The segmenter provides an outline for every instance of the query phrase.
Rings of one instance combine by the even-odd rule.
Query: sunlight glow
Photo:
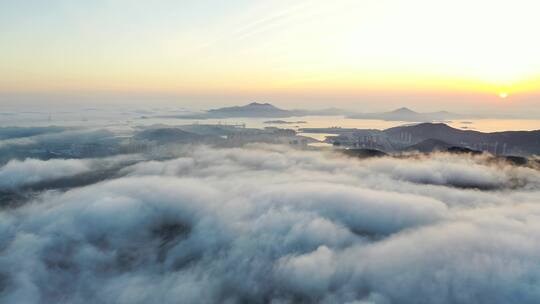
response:
[[[292,7],[288,1],[254,1],[242,2],[234,0],[227,4],[170,1],[157,4],[146,2],[115,1],[105,7],[87,2],[59,1],[55,7],[31,12],[22,5],[0,5],[0,44],[4,46],[0,60],[0,90],[86,90],[176,92],[240,91],[245,92],[281,92],[289,90],[308,92],[320,90],[337,93],[370,90],[404,90],[481,93],[490,95],[504,87],[511,87],[512,92],[535,92],[540,90],[540,40],[536,38],[540,20],[536,15],[540,8],[540,2],[535,0],[498,1],[478,0],[433,1],[428,0],[393,1],[389,0],[371,1],[346,0],[333,2],[323,0],[299,1]],[[209,13],[207,7],[220,6]]]

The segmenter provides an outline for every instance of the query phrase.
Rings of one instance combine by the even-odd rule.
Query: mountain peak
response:
[[[393,111],[392,112],[392,113],[407,114],[416,114],[418,113],[406,107],[402,107],[397,109]]]
[[[252,102],[245,106],[250,107],[270,107],[275,108],[274,106],[269,103],[264,103]]]

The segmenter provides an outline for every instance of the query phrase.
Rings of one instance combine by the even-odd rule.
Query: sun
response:
[[[508,97],[508,93],[504,92],[500,92],[499,95],[499,97],[504,99]]]

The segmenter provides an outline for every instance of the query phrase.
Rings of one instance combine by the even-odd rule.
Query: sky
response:
[[[387,0],[287,1],[232,0],[228,1],[134,1],[2,0],[0,4],[0,102],[5,104],[36,100],[44,102],[83,103],[92,100],[151,103],[159,100],[174,103],[194,103],[203,107],[215,104],[234,104],[256,100],[268,101],[279,105],[304,106],[340,105],[353,108],[381,109],[404,105],[433,109],[534,112],[540,101],[540,42],[538,36],[540,3],[534,0],[492,1]]]

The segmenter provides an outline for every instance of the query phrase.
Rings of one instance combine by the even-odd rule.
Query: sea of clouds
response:
[[[296,150],[281,146],[249,145],[242,148],[213,148],[202,146],[187,146],[176,153],[178,157],[161,160],[147,159],[122,166],[99,181],[67,189],[50,189],[41,191],[20,205],[0,208],[0,303],[389,303],[540,303],[540,170],[514,166],[485,156],[439,154],[401,158],[384,157],[361,160],[329,152]],[[12,190],[55,179],[75,179],[116,161],[109,161],[104,165],[97,160],[27,160],[9,161],[0,168],[0,188]]]

